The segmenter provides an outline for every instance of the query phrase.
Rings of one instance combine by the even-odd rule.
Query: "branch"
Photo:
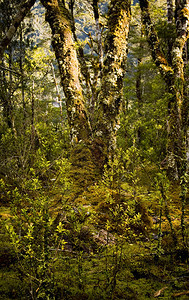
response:
[[[4,52],[6,49],[6,48],[10,43],[17,30],[21,23],[28,13],[33,5],[34,5],[36,0],[27,0],[29,1],[24,1],[20,6],[18,14],[15,17],[7,32],[3,38],[0,43],[0,59],[2,59]]]
[[[22,76],[22,74],[12,69],[5,67],[1,65],[0,64],[0,69],[2,69],[13,73],[18,76]]]

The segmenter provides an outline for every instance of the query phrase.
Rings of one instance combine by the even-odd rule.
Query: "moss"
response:
[[[149,216],[148,212],[147,207],[144,202],[145,201],[143,201],[139,198],[138,198],[135,205],[136,205],[136,213],[140,213],[141,215],[141,219],[144,227],[151,228],[152,228],[153,222],[152,223],[152,218]]]
[[[74,185],[74,189],[73,193],[76,197],[81,193],[84,191],[97,180],[98,176],[98,171],[93,161],[93,155],[90,148],[86,145],[82,143],[80,143],[75,145],[71,152],[70,162],[72,164],[69,175]]]
[[[127,41],[129,28],[130,16],[130,1],[127,0],[123,1],[119,0],[119,1],[112,0],[110,4],[109,12],[108,17],[108,29],[107,38],[105,44],[105,55],[101,90],[99,94],[99,105],[97,115],[97,126],[98,130],[97,135],[102,137],[105,147],[105,151],[109,152],[109,153],[113,152],[116,146],[116,137],[117,127],[122,99],[123,83],[123,77],[125,73],[126,62],[127,52]]]
[[[89,138],[91,134],[91,130],[87,113],[85,108],[83,95],[82,90],[80,83],[80,72],[75,45],[72,35],[72,29],[71,18],[69,12],[62,4],[54,0],[49,1],[42,1],[42,3],[46,9],[46,19],[49,23],[52,31],[53,40],[52,42],[53,46],[59,66],[61,81],[64,91],[66,98],[66,102],[69,124],[71,128],[74,132],[73,136],[73,140],[81,141],[82,140],[84,141]]]

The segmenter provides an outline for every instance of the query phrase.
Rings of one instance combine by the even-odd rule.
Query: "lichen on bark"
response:
[[[66,102],[67,110],[71,133],[72,141],[75,142],[84,141],[90,138],[91,132],[90,124],[88,119],[87,112],[85,107],[85,103],[80,82],[80,71],[75,45],[72,34],[71,23],[71,17],[69,12],[66,8],[63,3],[58,3],[61,1],[53,0],[46,1],[44,0],[40,0],[46,9],[46,20],[50,25],[52,32],[52,43],[59,66],[60,75],[63,88],[66,98]]]
[[[96,127],[92,129],[97,132],[94,140],[92,133],[85,104],[82,88],[80,82],[80,71],[76,49],[73,36],[73,17],[67,9],[62,1],[52,0],[47,1],[40,0],[46,9],[46,19],[49,23],[52,31],[52,35],[53,39],[52,43],[59,66],[60,75],[62,84],[66,98],[67,111],[72,137],[77,142],[72,153],[72,159],[74,156],[78,157],[78,166],[80,166],[80,159],[78,155],[78,148],[81,152],[80,145],[93,155],[88,155],[88,165],[94,165],[97,173],[101,170],[111,151],[115,148],[116,142],[116,134],[118,127],[119,112],[121,105],[121,97],[123,85],[123,79],[125,72],[127,52],[127,41],[129,29],[130,13],[130,0],[111,0],[110,5],[108,19],[108,26],[107,37],[105,43],[105,50],[104,65],[102,71],[102,82],[99,95]]]
[[[127,47],[127,43],[129,30],[130,14],[130,1],[128,0],[123,1],[119,0],[118,1],[112,0],[110,3],[108,18],[108,28],[107,37],[105,43],[105,53],[104,64],[102,72],[102,77],[101,90],[99,94],[98,105],[97,128],[96,135],[104,141],[104,147],[109,154],[113,152],[116,146],[116,133],[119,126],[119,115],[122,99],[123,79],[126,69]]]

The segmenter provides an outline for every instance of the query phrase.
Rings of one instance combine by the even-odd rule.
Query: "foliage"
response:
[[[171,183],[163,169],[163,163],[166,155],[168,110],[171,97],[166,85],[151,58],[141,23],[141,18],[138,4],[132,7],[133,14],[128,45],[127,71],[124,78],[123,107],[119,109],[121,117],[117,137],[117,146],[112,155],[111,149],[105,149],[99,136],[95,136],[95,114],[98,110],[102,76],[100,69],[100,52],[99,41],[104,51],[107,38],[108,19],[107,14],[109,1],[98,1],[99,27],[94,17],[94,1],[65,1],[66,9],[72,14],[72,30],[75,35],[74,46],[80,59],[81,75],[80,79],[91,125],[91,140],[83,141],[72,145],[65,96],[61,86],[58,66],[50,44],[50,29],[45,22],[43,6],[37,1],[29,16],[24,21],[5,53],[0,68],[0,202],[0,236],[0,299],[69,299],[100,299],[150,299],[157,297],[169,299],[177,297],[187,299],[188,283],[188,171],[183,161],[183,173],[178,182]],[[167,40],[175,41],[176,36],[175,24],[167,24],[165,2],[151,0],[150,5],[153,19],[165,57],[169,56]],[[2,8],[0,15],[0,38],[5,33],[17,9],[17,1],[2,0],[0,4]],[[185,66],[186,76],[188,71],[188,62]],[[90,70],[90,78],[84,73]],[[85,58],[86,65],[81,65]]]
[[[15,264],[18,274],[22,277],[29,289],[32,299],[54,299],[53,295],[56,289],[53,277],[53,268],[58,256],[58,251],[64,248],[65,243],[64,236],[66,231],[61,221],[57,223],[55,221],[55,216],[53,216],[50,208],[52,205],[49,195],[44,189],[42,182],[33,174],[33,178],[24,181],[19,192],[17,187],[11,192],[11,217],[6,220],[5,224],[7,232],[14,250],[14,255],[16,260]],[[63,163],[61,166],[61,181],[62,186],[60,191],[66,190],[68,186],[66,182],[66,174],[63,175]],[[2,184],[2,187],[6,193],[5,185]],[[51,188],[51,194],[53,191]]]

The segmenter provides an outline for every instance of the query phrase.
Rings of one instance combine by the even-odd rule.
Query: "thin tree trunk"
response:
[[[141,119],[142,113],[143,102],[142,91],[142,74],[141,69],[142,61],[142,57],[143,45],[141,40],[140,43],[140,51],[141,51],[139,55],[138,54],[137,63],[136,81],[136,95],[137,99],[138,115],[139,120]],[[137,129],[136,140],[137,147],[139,147],[141,142],[141,139],[142,129],[140,125]],[[141,38],[144,38],[144,33],[143,26],[141,26]]]
[[[31,141],[32,149],[34,149],[35,131],[34,123],[35,113],[35,105],[34,90],[34,81],[33,79],[32,86],[31,101]]]
[[[63,128],[63,115],[62,104],[62,100],[60,94],[58,85],[55,74],[53,63],[51,61],[51,68],[54,82],[56,89],[57,97],[57,101],[59,105],[60,109],[61,124]]]
[[[142,111],[142,90],[141,73],[141,58],[138,58],[137,61],[137,65],[136,82],[136,95],[137,99],[138,115],[139,120],[141,119]],[[140,125],[137,129],[136,138],[136,143],[137,147],[139,147],[141,142],[141,134],[142,130]]]
[[[167,0],[167,17],[168,27],[170,28],[169,31],[172,31],[173,27],[173,19],[174,15],[173,8],[173,0]],[[172,63],[172,56],[171,56],[173,44],[174,40],[173,42],[173,38],[172,36],[168,36],[167,42],[168,48],[168,52],[167,57],[169,65],[170,64]]]
[[[13,50],[10,44],[9,47],[9,52],[8,56],[9,68],[9,79],[7,83],[7,93],[6,97],[7,101],[7,121],[8,125],[12,130],[16,137],[16,131],[14,125],[14,119],[13,110],[14,106],[13,99],[13,75],[11,71],[12,70],[13,60]]]
[[[22,97],[23,113],[23,123],[25,128],[26,116],[26,109],[25,96],[24,83],[24,79],[23,62],[24,53],[23,44],[23,30],[21,25],[20,32],[20,65],[21,81],[21,89]]]
[[[10,43],[18,28],[23,20],[30,10],[33,5],[35,4],[36,0],[30,0],[26,1],[23,1],[20,6],[19,9],[18,13],[13,19],[12,23],[9,28],[7,32],[3,38],[0,43],[0,59],[2,59],[4,52],[7,47]]]
[[[174,14],[173,9],[173,0],[167,0],[167,15],[168,23],[172,23],[173,21]]]
[[[100,1],[96,0],[93,0],[93,9],[96,25],[96,32],[98,48],[99,62],[99,67],[100,73],[101,73],[103,65],[103,51],[102,44],[101,31],[100,26],[99,17],[98,2]]]
[[[12,71],[8,68],[4,67],[4,61],[2,61],[3,67],[2,66],[1,81],[1,94],[3,109],[3,114],[5,119],[8,126],[8,127],[12,129],[12,119],[11,114],[13,109],[12,108],[12,104],[9,89],[9,84],[7,80],[5,70],[6,72],[6,70],[10,72]]]

